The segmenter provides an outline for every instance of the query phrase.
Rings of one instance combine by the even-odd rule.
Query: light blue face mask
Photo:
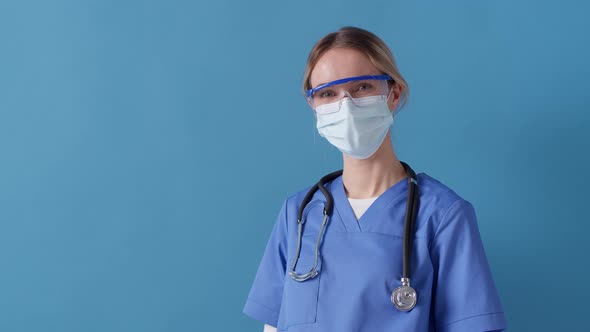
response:
[[[316,126],[320,135],[326,139],[343,153],[351,157],[358,159],[365,159],[373,155],[382,143],[389,129],[393,122],[393,115],[388,106],[386,95],[373,96],[353,99],[345,97],[337,102],[318,106],[315,113],[317,120]]]

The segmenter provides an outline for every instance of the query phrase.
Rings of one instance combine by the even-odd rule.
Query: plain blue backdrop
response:
[[[142,331],[262,331],[262,324],[240,313],[282,200],[330,171],[341,168],[341,155],[316,133],[313,114],[302,97],[301,84],[307,54],[318,38],[347,24],[371,30],[387,41],[410,88],[409,104],[395,119],[392,138],[398,157],[443,182],[475,205],[484,244],[512,331],[586,331],[590,293],[588,282],[590,157],[589,30],[587,2],[551,1],[236,1],[0,1],[0,6],[0,331]]]

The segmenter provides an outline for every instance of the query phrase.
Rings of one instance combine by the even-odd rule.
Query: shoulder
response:
[[[419,192],[421,201],[443,209],[450,207],[454,203],[460,200],[465,200],[462,196],[445,183],[424,172],[422,172],[417,174]]]
[[[450,200],[451,201],[462,198],[458,193],[451,188],[447,184],[424,172],[417,173],[417,175],[420,194],[425,196],[428,198],[437,200],[440,204]]]
[[[469,214],[475,217],[474,208],[471,202],[453,189],[447,184],[422,171],[417,176],[418,180],[419,196],[420,201],[418,210],[425,214],[422,219],[427,221],[431,224],[429,228],[435,232],[444,223],[450,218],[459,214]]]
[[[311,184],[311,183],[300,188],[288,195],[284,200],[283,204],[285,208],[285,213],[290,216],[296,215],[299,208],[302,202],[309,191],[316,183]],[[316,192],[314,196],[317,196],[318,192]]]
[[[315,182],[306,185],[298,189],[287,196],[286,201],[289,202],[297,203],[303,201],[304,197],[315,184]]]

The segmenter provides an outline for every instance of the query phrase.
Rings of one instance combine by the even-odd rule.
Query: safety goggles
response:
[[[328,113],[338,111],[343,100],[343,98],[347,97],[358,106],[362,106],[368,103],[372,103],[378,100],[387,99],[389,90],[387,82],[393,79],[388,75],[364,75],[340,79],[322,84],[306,91],[306,96],[311,106],[316,113]]]

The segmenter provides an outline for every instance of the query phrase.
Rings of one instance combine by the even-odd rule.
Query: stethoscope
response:
[[[300,282],[313,278],[319,273],[316,269],[318,261],[320,242],[327,222],[332,213],[334,204],[332,194],[323,186],[341,175],[343,171],[339,170],[326,175],[319,180],[306,194],[302,202],[298,212],[298,237],[296,254],[289,274],[293,280]],[[403,234],[403,265],[401,281],[401,286],[394,289],[391,295],[391,301],[397,310],[404,311],[410,311],[416,305],[417,295],[415,289],[410,286],[410,280],[409,276],[410,266],[412,231],[416,217],[418,201],[418,193],[417,178],[415,173],[409,165],[402,161],[400,161],[405,170],[408,177],[408,195],[405,214]],[[309,272],[302,274],[298,274],[295,269],[300,253],[302,236],[303,214],[305,207],[311,200],[317,190],[320,190],[326,199],[323,211],[323,219],[316,242],[315,249],[315,258],[314,263]]]

